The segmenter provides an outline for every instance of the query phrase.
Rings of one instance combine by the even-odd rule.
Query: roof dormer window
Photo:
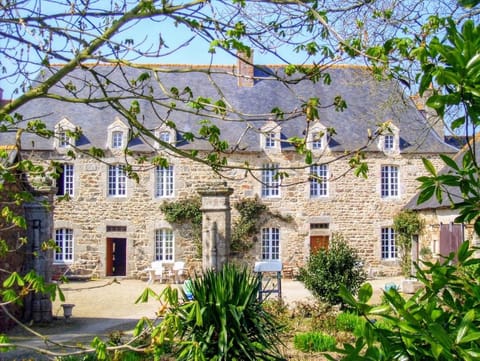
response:
[[[309,132],[307,136],[307,148],[314,151],[323,150],[326,148],[328,142],[327,135],[327,128],[317,121],[311,125]]]
[[[399,145],[400,141],[399,140],[399,129],[394,125],[389,122],[387,128],[383,130],[380,134],[378,141],[378,146],[380,150],[387,154],[394,154],[398,153],[400,148]]]
[[[274,121],[270,121],[262,127],[261,132],[261,147],[265,150],[281,150],[281,129]]]
[[[75,125],[65,118],[55,125],[55,130],[54,145],[57,150],[64,150],[68,149],[73,146],[75,146],[75,138],[74,134],[76,130]]]
[[[116,149],[121,149],[123,146],[123,132],[121,131],[115,131],[113,132],[112,133],[112,143],[111,148]]]
[[[120,119],[116,118],[114,122],[109,125],[107,132],[107,148],[114,150],[121,150],[125,148],[127,144],[128,128]]]
[[[155,133],[156,137],[158,140],[155,144],[156,148],[160,148],[162,144],[160,143],[166,143],[171,144],[175,143],[176,139],[176,134],[174,129],[165,125],[162,125]]]
[[[390,134],[384,136],[384,149],[386,150],[390,150],[394,149],[394,136]]]

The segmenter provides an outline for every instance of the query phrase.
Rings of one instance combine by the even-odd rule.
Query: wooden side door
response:
[[[310,254],[314,254],[318,252],[319,250],[324,249],[328,249],[329,245],[329,236],[327,235],[311,235],[310,238]]]

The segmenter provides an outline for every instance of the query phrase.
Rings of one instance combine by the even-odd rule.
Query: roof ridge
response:
[[[120,64],[121,65],[136,67],[152,68],[159,67],[178,67],[203,68],[234,68],[238,66],[237,64],[201,64],[179,63],[132,63],[130,64]],[[329,64],[325,65],[313,64],[254,64],[255,67],[264,67],[279,68],[286,67],[290,65],[293,65],[312,68],[316,66],[322,68],[340,68],[363,69],[370,69],[369,65],[355,64],[351,64],[344,63],[340,64]],[[97,66],[107,67],[109,66],[111,67],[119,65],[119,64],[109,63],[83,63],[82,66],[90,67]],[[52,67],[59,67],[65,65],[61,63],[53,63],[49,65]]]

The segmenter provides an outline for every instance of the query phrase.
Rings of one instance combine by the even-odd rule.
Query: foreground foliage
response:
[[[440,360],[444,361],[457,360],[478,360],[480,356],[480,288],[480,260],[474,257],[475,249],[470,249],[470,242],[464,242],[459,249],[457,254],[451,254],[445,259],[435,263],[425,262],[425,269],[417,268],[417,278],[424,286],[409,299],[405,299],[395,288],[385,292],[383,305],[371,306],[368,302],[372,294],[372,287],[368,283],[360,288],[358,302],[344,286],[340,291],[344,301],[367,319],[363,332],[354,343],[347,343],[338,351],[344,355],[343,360]],[[385,320],[390,327],[383,327]],[[382,322],[372,322],[374,318]]]
[[[342,303],[342,299],[338,294],[341,285],[343,285],[351,292],[355,294],[358,289],[366,279],[366,273],[361,266],[361,261],[355,249],[348,244],[340,234],[334,234],[329,245],[328,249],[323,249],[312,255],[310,257],[305,268],[300,269],[300,279],[311,292],[321,300],[333,304],[337,304]]]
[[[152,346],[158,352],[170,345],[177,360],[284,360],[278,348],[281,344],[279,336],[282,328],[271,314],[264,310],[263,304],[256,298],[260,280],[246,269],[227,264],[219,271],[208,270],[200,277],[192,278],[189,288],[194,300],[188,302],[186,295],[180,298],[176,289],[168,288],[158,296],[151,290],[146,291],[138,301],[147,301],[149,296],[157,297],[164,305],[161,310],[162,321],[158,325],[148,324],[146,320],[142,320],[137,327],[137,336],[147,327],[151,328]]]

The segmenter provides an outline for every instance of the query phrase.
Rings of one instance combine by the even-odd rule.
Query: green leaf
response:
[[[358,298],[359,302],[363,303],[367,303],[371,298],[373,293],[373,289],[371,284],[369,283],[365,283],[367,284],[362,285],[359,290],[358,293]]]
[[[422,161],[426,170],[431,174],[434,176],[437,176],[437,173],[435,168],[433,164],[430,160],[426,158],[422,158]]]
[[[459,171],[459,167],[457,163],[450,157],[446,155],[442,154],[439,154],[440,157],[446,165],[455,170]]]

